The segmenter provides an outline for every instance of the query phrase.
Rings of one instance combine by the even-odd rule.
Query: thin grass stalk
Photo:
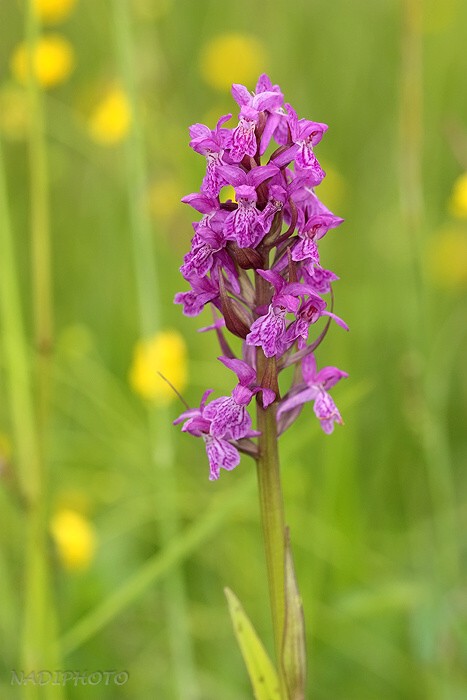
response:
[[[48,601],[48,582],[42,500],[42,467],[34,406],[28,346],[24,326],[13,234],[10,217],[3,152],[0,142],[0,309],[4,358],[7,381],[8,395],[18,474],[18,483],[26,514],[25,537],[25,564],[24,607],[21,648],[19,661],[25,670],[57,669],[57,656],[53,636],[55,625],[54,617]],[[23,687],[23,696],[29,700],[41,697],[60,698],[64,695],[60,686],[46,686],[43,695],[40,686],[29,684]]]
[[[147,180],[142,127],[139,115],[134,63],[134,43],[128,4],[122,0],[113,0],[113,10],[117,57],[122,81],[132,109],[132,129],[125,145],[126,178],[134,264],[136,276],[141,334],[147,339],[161,328],[160,296],[151,227],[143,203],[143,195]],[[170,419],[167,410],[163,408],[148,407],[148,423],[151,454],[157,486],[154,506],[161,516],[159,530],[162,547],[167,546],[180,530],[176,501],[176,482],[174,472],[174,445],[169,431]],[[177,697],[186,700],[194,700],[199,697],[194,668],[192,646],[188,625],[186,589],[181,566],[172,571],[163,584],[173,668],[173,678],[177,688]]]
[[[410,247],[413,276],[412,313],[410,317],[410,331],[412,344],[426,365],[432,342],[428,334],[428,314],[427,285],[424,278],[423,262],[424,258],[423,234],[424,220],[423,165],[423,46],[422,26],[423,18],[423,0],[405,0],[403,6],[402,56],[401,69],[400,126],[400,182],[402,219],[407,234],[406,239]],[[442,448],[446,441],[440,434],[440,422],[437,418],[437,400],[432,394],[427,376],[429,368],[422,367],[420,392],[422,414],[420,418],[422,447],[425,458],[437,538],[438,570],[452,583],[459,582],[460,568],[458,548],[452,544],[456,542],[457,525],[454,514],[456,501],[449,457]]]
[[[423,364],[419,377],[420,435],[421,447],[426,466],[434,529],[427,528],[423,538],[422,551],[434,551],[434,568],[437,580],[434,585],[444,591],[460,585],[460,552],[457,544],[460,525],[457,521],[455,488],[453,480],[445,425],[439,415],[439,402],[430,382],[429,353],[432,341],[428,333],[428,312],[427,289],[423,270],[424,250],[422,235],[424,224],[423,159],[423,67],[423,0],[403,0],[403,13],[400,113],[400,177],[402,218],[410,251],[414,283],[410,295],[413,300],[409,317],[411,342]],[[437,659],[442,674],[438,691],[446,698],[449,694],[454,660],[447,654],[439,654]],[[413,616],[415,627],[419,624],[418,637],[425,634],[426,616],[431,614],[427,609],[419,609]],[[420,539],[414,539],[412,544],[415,566],[426,566],[425,562],[420,560]],[[436,544],[433,548],[433,531]]]
[[[26,669],[36,670],[60,668],[57,644],[57,622],[50,582],[47,548],[47,499],[45,445],[46,424],[49,404],[50,368],[49,356],[52,344],[52,315],[48,183],[44,115],[41,92],[35,75],[34,62],[34,51],[39,35],[39,25],[33,1],[29,1],[26,14],[26,35],[28,50],[28,83],[27,88],[30,112],[29,129],[30,215],[33,304],[37,358],[35,382],[28,376],[28,383],[24,390],[27,397],[28,409],[34,456],[30,456],[27,469],[34,485],[33,490],[26,496],[27,518],[24,620],[22,650],[22,661]],[[64,693],[60,686],[32,686],[24,686],[24,697],[62,698]],[[27,342],[19,315],[16,343],[22,345],[21,352],[24,356],[25,372],[29,374]],[[19,304],[19,290],[9,292],[17,295]],[[38,404],[34,406],[34,393]],[[12,260],[12,270],[16,269]]]
[[[52,295],[50,213],[49,196],[49,181],[47,161],[47,147],[45,135],[45,114],[42,91],[37,81],[32,63],[34,47],[38,40],[40,27],[35,8],[34,0],[29,0],[26,25],[27,42],[29,49],[29,66],[27,88],[30,114],[28,148],[29,146],[30,200],[30,215],[33,306],[36,350],[38,354],[38,365],[37,370],[38,380],[39,418],[41,422],[41,429],[45,427],[49,407],[50,373],[50,359],[53,341],[53,306]]]

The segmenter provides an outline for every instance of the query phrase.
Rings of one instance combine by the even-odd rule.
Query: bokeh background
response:
[[[320,198],[347,221],[321,244],[322,263],[337,272],[335,311],[350,324],[349,334],[334,326],[319,351],[319,362],[344,368],[351,376],[333,392],[346,424],[329,437],[321,433],[310,408],[280,442],[286,507],[307,622],[310,669],[309,696],[315,700],[464,700],[467,696],[466,494],[467,128],[467,4],[461,0],[310,0],[222,3],[206,0],[35,0],[37,16],[20,0],[0,3],[0,245],[1,332],[0,379],[1,552],[0,557],[1,697],[197,700],[241,700],[252,695],[231,628],[223,587],[235,590],[269,649],[272,642],[253,462],[244,457],[236,470],[211,484],[203,446],[170,425],[183,407],[156,375],[160,368],[195,406],[207,386],[224,395],[232,388],[211,334],[196,332],[210,318],[186,319],[172,303],[174,293],[185,288],[178,269],[191,237],[192,213],[178,200],[199,187],[205,160],[188,149],[188,126],[198,120],[213,127],[219,115],[236,109],[228,89],[233,81],[254,88],[258,74],[267,71],[301,115],[331,125],[317,153],[328,174],[319,191]],[[12,670],[73,669],[129,672],[123,685],[11,686]]]

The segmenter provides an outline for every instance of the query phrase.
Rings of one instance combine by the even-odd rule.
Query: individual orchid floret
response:
[[[254,168],[247,173],[239,168],[231,166],[222,167],[222,171],[229,183],[234,186],[238,207],[227,216],[225,223],[226,235],[237,243],[240,248],[248,248],[255,247],[264,236],[265,232],[262,213],[256,206],[258,198],[256,189],[261,183],[278,173],[278,169],[274,164]]]
[[[319,264],[315,264],[311,265],[302,265],[301,272],[305,282],[316,290],[320,294],[330,293],[331,289],[331,283],[339,279],[339,278],[333,271],[322,268]]]
[[[211,421],[210,434],[220,438],[230,434],[233,439],[240,439],[244,437],[249,433],[252,423],[251,417],[246,408],[247,403],[251,400],[251,395],[245,404],[246,395],[244,391],[236,391],[237,387],[235,388],[231,396],[223,396],[213,401],[206,407],[204,415]]]
[[[260,386],[256,382],[256,370],[247,361],[222,356],[217,358],[227,367],[237,375],[239,382],[236,388],[239,396],[243,388],[243,402],[247,399],[249,393],[251,393],[248,403],[253,395],[262,392],[262,401],[265,408],[274,402],[276,395],[274,391],[268,388]]]
[[[181,199],[182,202],[188,204],[197,211],[205,215],[211,215],[220,209],[220,206],[217,197],[203,192],[196,192],[187,195]]]
[[[275,292],[272,297],[267,313],[256,319],[252,325],[250,333],[246,336],[246,342],[251,345],[262,347],[265,357],[271,357],[281,354],[290,344],[286,334],[286,312],[296,313],[300,305],[299,299],[312,291],[305,285],[298,283],[288,283],[278,274],[271,270],[257,270],[258,274],[273,285]]]
[[[342,418],[333,400],[327,391],[343,378],[348,377],[347,373],[331,366],[325,367],[318,372],[314,355],[310,354],[302,360],[303,384],[299,385],[291,396],[285,398],[279,405],[277,413],[278,422],[288,412],[302,406],[310,401],[314,401],[314,412],[320,422],[321,427],[326,434],[333,433],[334,423],[342,424]]]
[[[283,208],[287,200],[288,196],[286,188],[279,184],[272,184],[271,182],[269,189],[269,197],[266,205],[259,218],[260,225],[264,232],[269,232],[272,226],[275,217]]]
[[[319,143],[328,126],[325,124],[304,119],[299,120],[295,111],[288,103],[286,106],[288,117],[288,122],[293,142],[296,146],[295,159],[296,165],[300,168],[308,171],[313,186],[319,184],[325,176],[325,173],[321,167],[314,153],[313,147]]]
[[[232,87],[232,94],[235,100],[240,107],[239,123],[232,133],[232,140],[229,154],[233,162],[240,162],[246,154],[251,157],[255,156],[258,149],[255,131],[259,118],[261,112],[274,109],[282,105],[283,101],[283,95],[279,91],[271,90],[251,94],[246,87],[240,84],[234,84]]]
[[[174,303],[183,305],[183,313],[187,316],[196,316],[200,314],[208,302],[217,301],[219,296],[219,287],[212,278],[195,276],[189,279],[192,289],[186,292],[180,292],[175,295],[174,299]]]
[[[219,478],[221,468],[225,469],[229,471],[235,468],[240,463],[240,452],[227,439],[215,437],[210,434],[211,422],[204,417],[204,413],[208,396],[212,393],[212,390],[207,390],[203,395],[199,408],[189,409],[181,414],[174,422],[175,425],[184,422],[182,429],[183,432],[187,432],[196,437],[202,437],[204,441],[210,467],[210,471],[209,480],[215,480]]]
[[[231,130],[221,126],[230,119],[232,115],[228,114],[220,118],[214,130],[210,130],[207,126],[197,123],[191,126],[189,130],[191,138],[190,145],[195,151],[205,156],[207,161],[207,167],[205,176],[201,188],[202,192],[214,197],[218,195],[222,187],[226,184],[218,167],[222,164],[225,149],[229,147],[231,139]]]
[[[286,336],[288,345],[292,345],[297,340],[299,349],[305,348],[308,337],[310,326],[318,320],[325,312],[326,302],[317,294],[311,294],[308,298],[302,302],[297,312],[296,317],[287,330]]]
[[[286,332],[286,308],[271,304],[270,303],[267,313],[255,320],[251,327],[250,333],[246,337],[246,342],[251,345],[261,347],[266,357],[270,358],[282,354],[286,348],[285,336]]]
[[[308,189],[306,201],[300,208],[303,218],[299,215],[297,219],[297,226],[299,234],[304,237],[306,236],[317,241],[324,237],[328,230],[335,228],[343,223],[344,219],[333,214],[318,198],[314,191]]]
[[[229,358],[223,356],[218,359],[226,366],[237,374],[239,382],[229,397],[221,397],[211,402],[204,411],[204,417],[211,421],[210,434],[216,437],[223,437],[228,434],[234,439],[240,439],[251,435],[251,418],[246,408],[254,395],[260,391],[263,391],[263,405],[267,406],[275,400],[275,393],[269,389],[255,385],[256,372],[252,367],[242,360]]]
[[[264,154],[272,138],[280,145],[286,145],[288,138],[288,134],[287,115],[282,106],[283,100],[282,91],[278,85],[274,85],[267,74],[262,74],[259,78],[256,87],[255,93],[275,92],[282,97],[281,103],[266,110],[267,118],[261,138],[259,156]]]

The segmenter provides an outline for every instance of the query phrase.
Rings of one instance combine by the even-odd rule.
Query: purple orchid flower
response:
[[[327,391],[343,378],[348,377],[347,373],[331,366],[325,367],[318,372],[314,355],[310,354],[302,360],[302,371],[304,383],[298,386],[295,394],[284,399],[279,405],[277,415],[278,421],[286,413],[305,404],[310,401],[314,401],[314,412],[320,422],[321,427],[326,434],[332,433],[334,429],[334,423],[342,424],[342,418],[333,400]]]
[[[307,171],[309,181],[312,186],[318,185],[325,178],[325,173],[321,167],[314,153],[313,147],[319,143],[328,128],[327,124],[301,119],[299,120],[297,114],[290,104],[285,105],[288,115],[288,123],[292,140],[294,145],[280,156],[276,161],[276,165],[282,165],[294,158],[297,168]]]
[[[300,236],[313,238],[315,240],[319,240],[324,237],[328,230],[336,227],[342,224],[344,219],[333,214],[319,199],[311,188],[305,188],[306,198],[299,210],[303,217],[298,216],[297,223],[298,231]]]
[[[320,294],[329,293],[331,290],[331,284],[340,278],[333,272],[323,268],[318,264],[313,264],[311,265],[302,265],[301,272],[305,282],[316,290]]]
[[[259,78],[256,86],[255,93],[258,94],[268,92],[277,93],[281,98],[281,102],[277,105],[271,107],[266,110],[267,118],[266,123],[261,138],[259,154],[260,156],[264,154],[268,147],[272,138],[274,138],[278,144],[283,145],[287,144],[288,136],[287,115],[282,106],[283,102],[283,95],[279,85],[274,85],[267,74],[262,74]]]
[[[272,90],[268,90],[251,94],[246,87],[240,84],[234,84],[232,87],[232,94],[235,100],[240,107],[239,122],[238,126],[233,130],[230,151],[230,157],[233,162],[240,162],[246,154],[247,156],[254,157],[257,151],[257,146],[255,130],[261,112],[267,110],[271,110],[282,105],[283,101],[283,96],[280,91]]]
[[[216,127],[213,131],[203,124],[197,123],[191,126],[189,130],[191,138],[190,145],[195,151],[205,156],[207,161],[207,165],[206,174],[203,180],[201,191],[208,195],[215,197],[218,195],[221,189],[226,183],[223,179],[219,167],[223,162],[223,157],[226,149],[230,146],[231,138],[231,130],[221,126],[233,116],[229,114],[221,117],[217,123]]]
[[[267,203],[258,220],[264,232],[269,232],[271,228],[275,215],[282,210],[288,198],[287,189],[279,184],[273,184],[271,181],[269,189],[269,198]]]
[[[320,201],[315,190],[325,175],[313,151],[328,128],[322,123],[299,118],[294,109],[284,101],[281,89],[265,73],[259,77],[253,94],[240,84],[233,84],[232,93],[240,108],[238,124],[231,130],[224,126],[231,115],[222,116],[213,130],[200,123],[190,127],[191,147],[206,158],[207,166],[200,192],[189,194],[182,200],[202,215],[200,221],[193,223],[194,235],[180,270],[191,289],[175,295],[175,302],[183,305],[184,315],[196,316],[210,303],[215,322],[199,330],[214,330],[221,349],[220,361],[237,375],[238,381],[230,394],[207,402],[211,391],[205,392],[199,408],[186,410],[175,422],[183,424],[182,430],[203,439],[210,464],[210,479],[218,479],[221,469],[231,470],[239,464],[241,452],[257,458],[262,452],[265,438],[254,429],[249,411],[253,397],[261,393],[258,409],[263,410],[278,400],[277,429],[279,435],[295,421],[306,401],[312,401],[323,431],[329,434],[342,420],[328,390],[347,373],[328,366],[318,372],[313,354],[325,337],[330,322],[313,334],[314,326],[324,315],[348,331],[346,323],[330,310],[323,294],[330,293],[333,304],[332,283],[339,277],[321,265],[319,244],[328,231],[343,222]],[[279,400],[279,372],[295,365],[291,389]],[[226,183],[234,187],[236,200],[220,201],[220,191]],[[237,343],[230,344],[228,332],[242,340],[241,359],[237,356]],[[267,164],[262,164],[262,157],[274,140],[276,145]]]
[[[256,371],[243,360],[221,357],[217,358],[226,366],[237,374],[239,382],[233,391],[231,396],[223,396],[211,402],[204,411],[204,417],[211,421],[210,434],[221,438],[228,434],[234,439],[239,439],[252,435],[251,426],[251,418],[246,408],[256,392],[263,391],[263,405],[267,406],[275,400],[275,392],[255,385]]]
[[[211,394],[213,390],[207,390],[203,395],[199,408],[189,409],[181,414],[177,419],[173,421],[174,425],[178,424],[185,421],[182,427],[182,431],[197,437],[202,437],[204,441],[210,467],[209,480],[215,480],[219,478],[221,468],[229,471],[235,468],[240,463],[240,454],[236,447],[229,442],[227,438],[219,438],[210,434],[211,422],[204,416],[207,398]]]
[[[217,232],[207,227],[203,229],[203,235],[196,233],[192,240],[192,249],[184,257],[184,263],[180,268],[181,273],[187,279],[194,275],[200,277],[204,277],[213,267],[217,263],[226,267],[230,266],[231,258],[223,253],[227,240],[223,231]]]
[[[174,299],[174,303],[183,305],[183,311],[184,315],[192,317],[200,314],[208,302],[214,302],[218,306],[219,290],[219,285],[212,279],[208,277],[199,277],[196,275],[188,279],[191,285],[192,289],[186,292],[180,292],[175,295]]]
[[[272,284],[275,290],[266,314],[261,316],[255,320],[251,327],[250,333],[246,336],[246,342],[252,346],[261,346],[266,357],[272,357],[283,353],[292,341],[287,337],[286,316],[287,312],[297,313],[300,305],[299,297],[304,296],[311,293],[316,296],[309,286],[297,282],[287,283],[282,276],[272,270],[257,270],[257,273]]]

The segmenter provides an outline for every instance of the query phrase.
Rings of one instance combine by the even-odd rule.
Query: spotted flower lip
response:
[[[224,166],[221,170],[227,181],[234,186],[238,205],[236,209],[229,214],[225,222],[226,233],[229,238],[236,241],[240,248],[251,248],[257,246],[265,234],[264,217],[256,205],[258,198],[256,188],[265,181],[278,173],[278,168],[273,164],[257,167],[246,173],[242,170],[231,166]]]
[[[253,402],[275,414],[278,435],[294,423],[306,402],[312,402],[314,413],[325,433],[330,434],[342,419],[329,390],[348,374],[330,365],[317,370],[315,351],[323,341],[332,320],[341,328],[348,330],[346,323],[335,313],[332,286],[339,276],[323,266],[321,243],[329,231],[340,226],[344,220],[329,210],[319,197],[319,186],[325,174],[314,152],[329,127],[324,123],[301,118],[289,103],[285,103],[282,89],[262,73],[252,93],[242,84],[232,85],[232,95],[239,107],[238,121],[231,129],[226,126],[232,115],[222,115],[213,129],[199,123],[190,126],[190,147],[206,159],[206,172],[199,190],[182,198],[201,218],[193,224],[194,234],[180,270],[190,289],[175,295],[175,303],[182,305],[185,316],[198,316],[208,305],[213,309],[214,321],[199,331],[213,330],[221,348],[219,360],[237,378],[230,393],[213,398],[211,389],[204,393],[199,408],[185,410],[175,422],[184,432],[203,440],[209,463],[209,480],[217,480],[222,470],[230,471],[239,465],[241,452],[257,459],[261,445],[251,412]],[[289,390],[281,398],[279,372],[295,365]],[[220,198],[220,191],[226,185],[233,186],[236,198]],[[272,154],[266,163],[262,157],[270,146]],[[229,338],[229,333],[236,337],[233,344]]]
[[[209,480],[213,481],[219,478],[221,468],[231,472],[240,462],[240,453],[230,442],[224,439],[216,438],[211,435],[205,434],[203,438],[205,442],[207,456],[210,466]]]
[[[209,480],[215,480],[219,478],[221,468],[229,471],[235,468],[240,463],[240,454],[238,450],[229,440],[232,436],[220,437],[211,434],[211,421],[205,416],[206,404],[208,398],[213,390],[207,390],[203,395],[199,408],[189,409],[181,414],[173,423],[177,425],[183,422],[182,431],[187,432],[194,436],[203,438],[210,467]]]

